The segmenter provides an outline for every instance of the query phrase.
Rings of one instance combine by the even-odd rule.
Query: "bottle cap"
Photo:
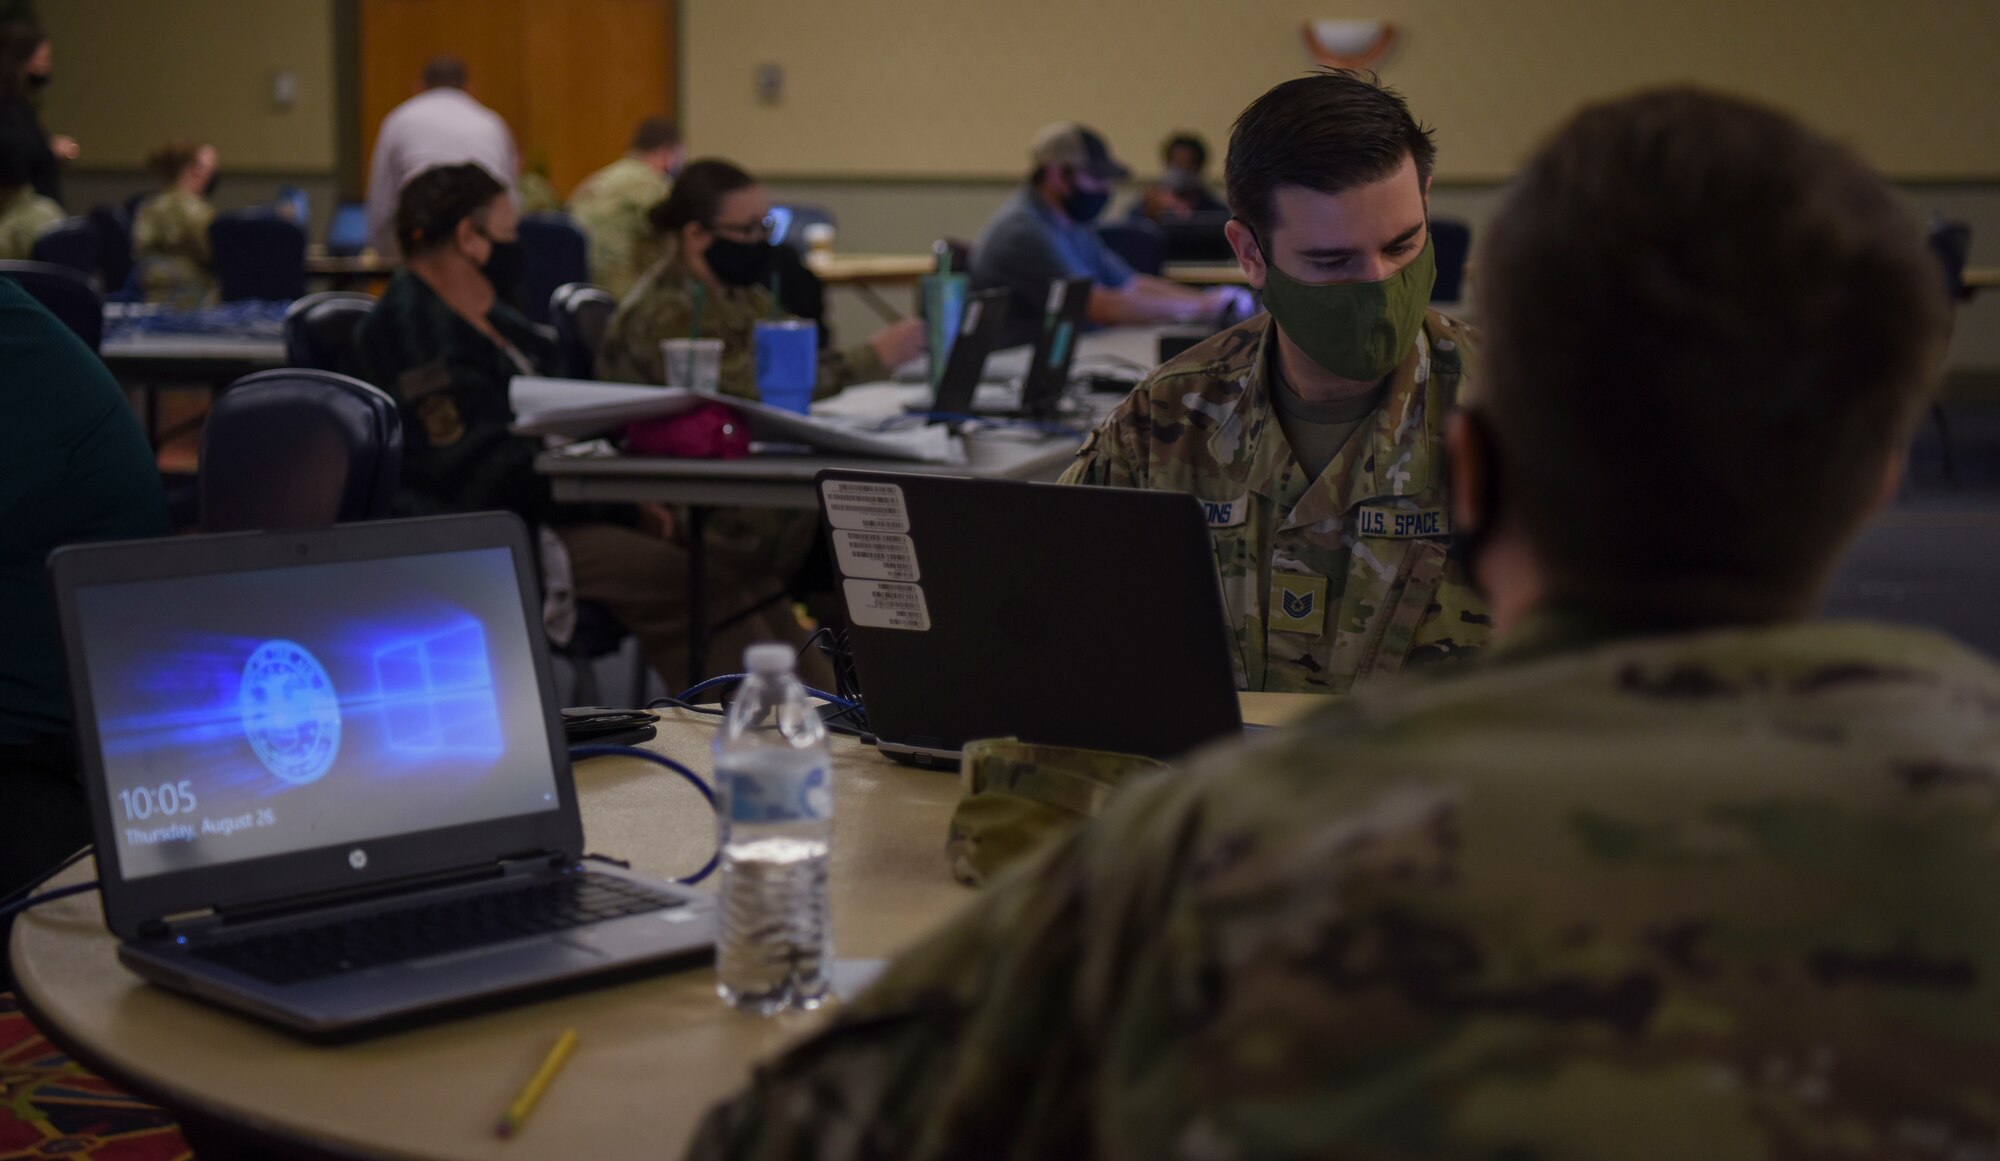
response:
[[[748,673],[761,676],[771,676],[791,672],[795,664],[793,647],[782,643],[765,643],[748,646],[744,655],[745,668]]]

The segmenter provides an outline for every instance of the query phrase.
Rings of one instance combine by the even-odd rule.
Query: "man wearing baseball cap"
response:
[[[1157,277],[1136,273],[1100,240],[1091,226],[1109,201],[1113,184],[1130,176],[1130,170],[1115,159],[1099,134],[1075,122],[1050,124],[1038,133],[1030,150],[1033,167],[1025,183],[985,225],[973,249],[970,274],[973,289],[1004,288],[1010,292],[1009,344],[1031,341],[1051,281],[1088,276],[1094,284],[1086,316],[1098,325],[1140,324],[1220,318],[1232,307],[1249,314],[1249,297],[1241,288],[1219,287],[1201,292]]]

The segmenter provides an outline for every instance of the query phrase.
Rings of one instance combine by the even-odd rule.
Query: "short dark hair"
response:
[[[440,54],[430,58],[424,65],[421,78],[424,89],[449,88],[463,89],[468,82],[468,70],[463,60],[454,54]]]
[[[718,159],[703,159],[688,164],[674,182],[668,197],[648,211],[649,222],[659,233],[676,233],[689,222],[711,226],[723,198],[728,194],[756,184],[755,179],[744,170],[730,162]]]
[[[1494,481],[1502,514],[1516,518],[1548,580],[1550,599],[1655,621],[1753,623],[1809,613],[1841,547],[1872,508],[1885,469],[1908,438],[1936,369],[1948,323],[1940,276],[1917,227],[1886,182],[1845,149],[1778,112],[1737,98],[1674,87],[1587,107],[1556,133],[1517,176],[1482,241],[1478,294],[1484,335],[1479,409],[1497,443]]]
[[[156,150],[146,158],[145,166],[165,183],[170,185],[177,181],[185,168],[196,160],[202,145],[194,142],[177,140],[169,143]]]
[[[629,146],[630,151],[638,153],[649,153],[659,149],[673,147],[681,144],[681,135],[677,124],[669,119],[656,117],[644,120],[634,129]]]
[[[469,162],[429,167],[407,182],[399,195],[396,218],[396,238],[405,257],[421,254],[451,242],[459,223],[476,214],[507,193],[506,188],[482,166]]]
[[[13,99],[21,97],[27,90],[26,70],[29,62],[49,38],[40,28],[31,23],[15,21],[0,25],[0,99]]]
[[[1233,126],[1225,164],[1226,199],[1233,214],[1266,240],[1274,223],[1274,193],[1279,186],[1294,185],[1330,195],[1392,175],[1406,156],[1413,158],[1420,185],[1429,179],[1436,154],[1430,130],[1418,123],[1399,94],[1379,84],[1372,75],[1349,70],[1325,70],[1281,83],[1265,93],[1244,110]]]
[[[1205,169],[1209,155],[1207,146],[1199,136],[1185,132],[1177,132],[1167,138],[1162,147],[1162,161],[1170,163],[1175,149],[1187,149],[1195,154],[1195,168],[1197,172]]]

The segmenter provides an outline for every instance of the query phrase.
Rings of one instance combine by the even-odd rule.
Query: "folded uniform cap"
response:
[[[1120,181],[1130,177],[1132,171],[1112,157],[1102,137],[1089,128],[1075,122],[1064,122],[1048,125],[1037,134],[1031,147],[1032,161],[1038,165],[1069,165],[1106,181]]]

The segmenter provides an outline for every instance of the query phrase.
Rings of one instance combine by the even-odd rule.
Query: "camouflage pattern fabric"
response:
[[[523,173],[516,179],[515,186],[518,212],[522,215],[538,213],[561,213],[564,205],[550,181],[544,174],[532,170]]]
[[[947,840],[947,855],[955,879],[976,887],[1048,839],[1101,812],[1112,793],[1133,778],[1170,769],[1165,763],[1139,756],[1069,747],[1034,745],[1006,738],[972,740],[963,747],[960,774],[965,796],[953,813]]]
[[[589,239],[589,264],[592,282],[622,299],[663,253],[659,236],[648,221],[647,213],[670,193],[670,182],[637,157],[626,156],[590,175],[574,189],[568,204],[569,216]]]
[[[2000,1153],[2000,668],[1931,634],[1875,626],[1818,624],[1612,641],[1580,617],[1524,624],[1481,664],[1332,702],[1300,727],[1200,756],[1186,772],[1138,781],[1101,817],[1008,873],[838,1015],[835,1025],[759,1070],[748,1093],[710,1114],[691,1150],[693,1158],[1036,1157],[1750,1161],[1987,1159]]]
[[[1470,327],[1432,310],[1411,353],[1397,369],[1383,402],[1316,480],[1307,476],[1288,446],[1271,402],[1269,372],[1276,342],[1269,315],[1259,315],[1200,344],[1158,368],[1089,437],[1063,483],[1187,491],[1202,502],[1210,523],[1228,616],[1234,629],[1238,687],[1254,691],[1340,693],[1403,668],[1463,660],[1488,642],[1490,622],[1451,546],[1448,498],[1442,455],[1445,417],[1469,384],[1477,335]]]
[[[36,193],[32,187],[24,185],[0,200],[0,260],[28,260],[32,258],[33,245],[39,235],[65,219],[65,214],[57,203]]]
[[[141,203],[132,226],[137,284],[148,302],[165,304],[176,310],[191,310],[210,303],[216,289],[211,267],[209,229],[216,215],[212,206],[202,196],[177,188],[169,188]]]
[[[619,305],[608,324],[597,358],[598,377],[609,381],[662,384],[666,378],[660,344],[664,339],[693,337],[699,301],[699,337],[722,339],[720,390],[751,400],[758,398],[754,369],[754,330],[757,320],[787,316],[775,309],[768,287],[732,287],[719,296],[702,285],[679,259],[677,242],[665,241],[666,252]],[[789,575],[802,564],[817,535],[818,517],[812,512],[724,509],[713,512],[707,531],[708,541],[722,550],[769,562],[777,575]],[[821,399],[857,382],[886,379],[890,372],[868,344],[841,351],[829,344],[820,349],[815,397]]]
[[[692,338],[699,304],[699,337],[721,339],[724,344],[720,370],[720,390],[747,399],[758,399],[754,368],[754,327],[759,320],[790,317],[774,307],[768,286],[731,287],[719,296],[702,285],[679,259],[677,241],[663,241],[664,254],[614,312],[598,353],[599,378],[612,381],[661,384],[665,378],[660,343],[668,338]],[[868,343],[844,350],[824,345],[819,356],[815,397],[823,399],[854,383],[886,379],[890,373]]]

